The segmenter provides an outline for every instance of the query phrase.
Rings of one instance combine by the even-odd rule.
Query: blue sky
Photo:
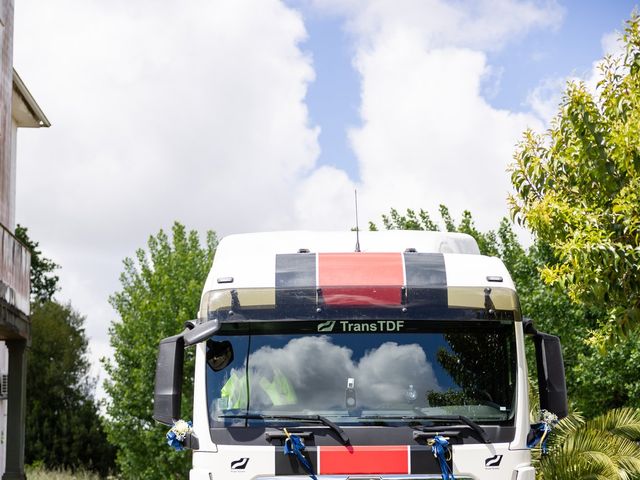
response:
[[[526,100],[527,94],[546,78],[552,79],[572,76],[584,77],[590,73],[593,62],[602,57],[602,36],[615,30],[622,30],[624,23],[638,3],[634,1],[574,0],[558,2],[564,10],[563,20],[557,28],[534,31],[513,41],[508,47],[489,53],[488,58],[491,65],[501,70],[499,86],[488,92],[487,99],[494,107],[517,111],[527,110]],[[346,134],[348,128],[359,125],[360,79],[353,65],[353,38],[346,30],[344,17],[320,11],[305,2],[292,0],[287,3],[303,11],[308,37],[302,47],[312,54],[317,79],[310,84],[306,98],[311,118],[322,130],[319,138],[322,151],[318,163],[338,166],[346,170],[354,180],[359,178],[357,161]]]
[[[316,80],[310,84],[307,96],[307,102],[312,120],[321,127],[320,141],[322,150],[319,163],[342,166],[352,178],[359,178],[355,156],[349,145],[346,133],[348,128],[359,124],[358,110],[359,106],[360,82],[357,73],[352,65],[353,51],[350,38],[344,27],[344,20],[340,17],[328,15],[309,9],[305,22],[309,38],[302,47],[311,52],[316,72]]]
[[[504,67],[500,91],[492,102],[496,107],[514,109],[521,108],[528,91],[534,88],[541,79],[548,78],[575,76],[585,76],[590,72],[593,62],[602,57],[601,39],[603,35],[616,30],[622,31],[625,20],[629,18],[636,2],[618,0],[612,1],[585,0],[580,1],[560,2],[566,11],[562,23],[558,29],[542,32],[536,32],[521,39],[509,48],[490,57],[491,62]]]

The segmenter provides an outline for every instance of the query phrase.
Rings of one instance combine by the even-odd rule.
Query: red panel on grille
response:
[[[373,305],[399,305],[401,301],[401,288],[404,284],[403,260],[401,253],[326,253],[318,255],[318,287],[322,289],[324,304],[336,306]]]
[[[319,473],[328,475],[335,474],[409,474],[409,446],[367,446],[343,447],[321,446],[319,450]]]

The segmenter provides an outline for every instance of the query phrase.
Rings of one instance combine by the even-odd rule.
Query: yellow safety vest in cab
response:
[[[259,385],[260,387],[268,397],[273,406],[283,406],[297,404],[297,397],[294,389],[288,379],[280,370],[276,369],[270,382],[264,375],[259,378],[253,377],[253,385]],[[226,408],[233,409],[244,408],[246,404],[247,394],[247,380],[245,374],[239,375],[233,370],[231,375],[221,390],[221,397],[224,405],[226,402]]]

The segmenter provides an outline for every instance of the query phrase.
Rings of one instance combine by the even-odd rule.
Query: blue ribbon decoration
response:
[[[552,431],[552,427],[549,423],[541,422],[536,424],[532,425],[532,430],[536,433],[531,441],[527,443],[527,448],[532,448],[541,443],[541,448],[543,455],[548,453],[547,443],[548,439],[548,434]]]
[[[187,433],[191,432],[192,425],[191,421],[186,422],[182,421],[178,421],[186,423],[188,427],[187,431],[183,432],[179,432],[176,428],[177,422],[175,422],[173,427],[167,432],[166,436],[167,444],[171,447],[178,451],[186,450],[183,443]]]
[[[456,480],[447,462],[447,458],[450,454],[449,443],[445,437],[438,435],[428,442],[431,446],[431,451],[438,461],[441,470],[442,480]]]
[[[166,435],[167,443],[167,444],[173,448],[177,451],[181,451],[185,449],[184,448],[183,444],[177,439],[177,437],[176,433],[170,430]]]
[[[284,455],[295,455],[303,466],[309,475],[313,480],[318,480],[314,473],[311,465],[307,459],[302,453],[306,448],[302,440],[299,436],[290,434],[285,427],[284,431],[287,436],[284,445]]]
[[[549,435],[555,425],[559,423],[558,416],[546,410],[540,410],[540,422],[532,425],[531,428],[534,434],[532,440],[527,443],[527,448],[532,448],[540,443],[542,452],[545,456],[548,452],[547,443]]]

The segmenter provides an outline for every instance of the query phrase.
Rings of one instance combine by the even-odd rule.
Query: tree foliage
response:
[[[29,249],[31,256],[30,280],[31,284],[31,301],[43,303],[52,300],[54,294],[59,288],[58,283],[59,277],[53,272],[61,267],[50,259],[43,256],[39,248],[39,243],[30,239],[28,233],[28,229],[18,224],[15,231],[15,237]]]
[[[507,373],[504,367],[505,363],[510,357],[510,348],[502,339],[500,335],[490,334],[480,337],[474,334],[470,335],[444,335],[451,351],[443,347],[438,350],[437,355],[438,363],[451,377],[462,390],[461,400],[463,404],[470,402],[474,404],[488,400],[501,405],[508,405],[512,399],[507,398],[507,394],[501,386],[504,385],[504,379],[499,376]],[[432,406],[431,398],[435,397],[432,393],[429,399]],[[493,383],[487,379],[494,379]],[[445,396],[451,394],[447,391]]]
[[[457,225],[451,216],[448,208],[444,205],[439,205],[439,211],[442,223],[446,231],[465,233],[471,235],[477,242],[481,253],[485,255],[499,255],[500,244],[495,232],[491,231],[484,233],[478,230],[475,225],[471,212],[466,210],[462,213],[462,218]],[[417,212],[411,209],[407,209],[405,214],[401,214],[395,209],[391,207],[389,215],[382,215],[383,227],[388,230],[411,230],[440,231],[440,227],[438,223],[433,220],[428,212],[422,209]],[[377,225],[370,221],[369,226],[370,230],[377,231]]]
[[[111,379],[104,385],[110,398],[107,408],[110,419],[107,428],[109,439],[119,447],[117,462],[125,478],[185,478],[188,471],[190,456],[184,452],[175,452],[165,444],[166,427],[152,420],[155,365],[159,340],[182,331],[184,322],[196,316],[203,285],[211,265],[217,242],[214,232],[208,232],[205,245],[201,246],[198,234],[194,231],[187,232],[182,224],[174,223],[170,237],[163,231],[149,238],[147,245],[148,251],[139,248],[134,259],[124,259],[124,271],[120,277],[122,289],[109,299],[121,318],[112,324],[110,331],[111,344],[115,351],[114,358],[103,360]],[[191,418],[193,374],[193,353],[188,349],[185,356],[183,398],[182,405],[184,418]]]
[[[610,339],[619,334],[626,335],[630,329],[640,324],[640,18],[635,14],[628,23],[622,40],[625,47],[624,56],[606,56],[601,65],[601,79],[594,95],[583,82],[569,82],[559,112],[553,120],[550,129],[542,135],[527,131],[514,156],[511,178],[516,192],[510,201],[513,216],[531,228],[539,240],[549,245],[558,262],[543,267],[542,275],[546,282],[557,284],[566,290],[572,299],[587,305],[602,305],[608,313],[593,340]]]
[[[572,397],[575,401],[577,408],[589,417],[605,412],[610,409],[624,407],[631,407],[640,408],[640,377],[637,366],[640,361],[640,339],[635,335],[631,335],[627,338],[621,339],[603,351],[592,345],[582,349],[578,356],[571,373],[572,387]],[[584,332],[587,337],[589,332]]]
[[[104,477],[114,469],[115,450],[107,441],[99,413],[99,408],[93,397],[93,381],[88,375],[90,365],[87,355],[88,342],[83,328],[84,318],[69,305],[62,305],[53,301],[33,303],[32,308],[32,345],[28,351],[27,366],[27,391],[26,438],[25,463],[41,463],[50,468],[93,470]]]

